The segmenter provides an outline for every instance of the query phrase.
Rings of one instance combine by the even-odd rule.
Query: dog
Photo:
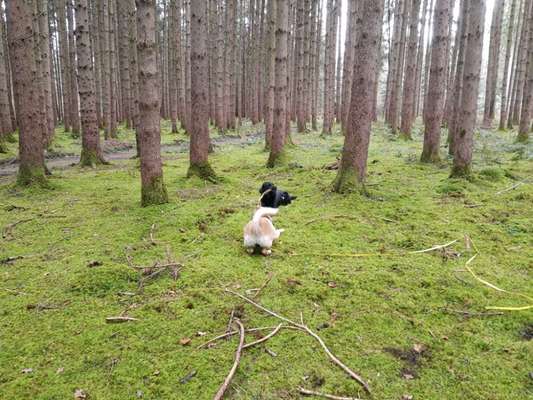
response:
[[[297,196],[291,196],[288,192],[279,190],[276,186],[269,182],[264,182],[259,191],[261,195],[261,207],[267,207],[276,209],[280,206],[289,205],[293,201],[297,199]]]
[[[244,228],[244,245],[249,254],[253,254],[256,249],[260,249],[261,253],[265,256],[270,255],[273,242],[279,238],[284,229],[276,229],[273,224],[271,217],[277,214],[279,210],[278,208],[264,207],[259,207],[254,215],[252,219]]]

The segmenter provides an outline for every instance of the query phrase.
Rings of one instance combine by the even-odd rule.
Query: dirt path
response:
[[[113,162],[118,162],[131,159],[136,155],[136,150],[133,143],[106,143],[103,150],[106,160]],[[244,136],[222,136],[211,139],[214,147],[219,147],[228,145],[233,146],[246,146],[251,145],[263,140],[263,133],[255,133],[255,134]],[[79,163],[79,155],[67,154],[54,154],[46,157],[46,164],[50,170],[59,170],[68,168],[74,166]],[[161,146],[161,151],[163,158],[169,154],[188,153],[189,149],[189,141],[185,141],[175,144],[166,144]],[[0,177],[8,177],[16,175],[19,163],[17,159],[11,159],[0,163]]]

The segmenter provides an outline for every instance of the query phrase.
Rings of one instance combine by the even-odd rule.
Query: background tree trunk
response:
[[[531,129],[531,122],[533,111],[533,1],[529,1],[529,32],[527,61],[527,65],[525,79],[525,85],[522,106],[519,128],[517,141],[526,143],[529,139],[529,132]]]
[[[431,62],[428,89],[428,96],[424,118],[425,125],[423,151],[421,158],[421,162],[440,162],[439,150],[440,144],[440,134],[445,102],[446,66],[448,62],[447,45],[449,31],[448,26],[449,14],[454,11],[451,8],[450,0],[438,0],[434,14]]]
[[[349,123],[346,128],[345,138],[341,161],[336,179],[333,185],[335,192],[345,192],[357,188],[364,190],[370,133],[373,116],[374,82],[378,65],[378,54],[380,33],[383,14],[383,1],[361,0],[359,7],[360,17],[357,22],[356,46],[353,59],[361,61],[354,64]]]
[[[509,75],[509,70],[513,39],[513,34],[515,19],[516,0],[512,0],[510,12],[509,21],[507,29],[507,40],[505,57],[505,61],[502,80],[501,93],[501,101],[500,112],[499,129],[504,131],[507,118],[507,113],[508,105],[507,99]]]
[[[3,29],[3,24],[0,20],[0,152],[6,151],[2,146],[2,142],[6,135],[10,133],[14,130],[12,124],[9,105],[9,95],[7,82],[8,78],[7,69],[9,67],[7,63],[7,55],[4,55],[3,36],[4,36]],[[0,19],[2,19],[1,12],[0,13]]]
[[[141,206],[146,206],[168,202],[168,197],[163,178],[162,164],[160,152],[160,114],[159,81],[156,60],[156,19],[155,15],[156,9],[156,0],[136,0],[137,10],[138,44],[137,42],[139,69],[139,92],[143,94],[139,98],[139,123],[138,128],[140,140],[141,187]]]
[[[458,127],[458,131],[454,138],[455,153],[451,175],[453,177],[469,177],[471,174],[471,169],[473,145],[473,134],[475,129],[478,106],[477,102],[478,98],[483,39],[484,28],[485,0],[470,0],[468,13],[469,15],[467,47],[466,45],[463,79],[463,89],[461,99],[461,113]]]
[[[197,176],[206,180],[216,180],[216,176],[208,162],[208,155],[210,142],[208,122],[209,116],[208,87],[207,29],[207,17],[206,2],[200,1],[192,1],[190,5],[191,39],[191,56],[190,60],[191,68],[191,115],[190,164],[187,176]]]
[[[13,74],[13,82],[15,94],[17,115],[19,126],[19,158],[20,162],[17,180],[18,185],[34,185],[46,186],[46,182],[42,141],[42,133],[40,125],[39,97],[41,88],[37,79],[37,67],[34,54],[35,33],[32,20],[33,6],[33,0],[8,0],[6,4],[7,12],[7,27],[11,66],[12,70],[17,72]]]
[[[80,100],[80,106],[82,133],[82,148],[80,160],[80,166],[92,166],[104,162],[100,147],[100,141],[96,109],[96,100],[90,38],[89,27],[89,12],[87,0],[76,0],[76,19],[77,23],[76,32],[78,72],[78,85]]]

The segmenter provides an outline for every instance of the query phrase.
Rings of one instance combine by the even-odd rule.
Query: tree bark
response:
[[[484,113],[482,125],[487,128],[491,127],[495,112],[496,89],[496,85],[498,78],[499,58],[500,54],[501,34],[501,28],[503,16],[503,10],[504,0],[496,0],[494,6],[490,31],[490,42],[485,91]]]
[[[337,24],[338,16],[337,17],[338,0],[328,0],[327,9],[325,53],[324,60],[324,95],[323,128],[323,134],[331,134],[332,132],[334,113],[335,69]]]
[[[128,128],[133,125],[132,121],[131,90],[131,81],[129,41],[129,28],[128,24],[129,16],[129,0],[118,0],[117,4],[119,31],[118,39],[119,43],[119,56],[120,78],[122,95],[121,93],[123,108],[122,119],[124,120]]]
[[[137,45],[139,68],[139,92],[143,94],[139,98],[139,123],[138,128],[140,139],[141,183],[141,205],[146,206],[167,203],[168,197],[163,178],[162,164],[160,152],[160,114],[159,81],[156,60],[156,19],[155,15],[156,7],[156,0],[136,0],[137,12],[138,41]]]
[[[9,106],[9,95],[7,82],[8,78],[7,69],[9,67],[7,63],[7,58],[4,54],[3,37],[4,37],[3,28],[3,24],[0,20],[0,153],[4,151],[2,143],[6,135],[11,133],[14,130],[12,124]],[[2,18],[1,13],[0,14],[0,19]]]
[[[39,26],[39,41],[42,75],[43,80],[42,85],[44,93],[44,106],[46,134],[46,145],[50,144],[54,134],[55,123],[54,118],[54,113],[52,105],[52,87],[50,61],[50,37],[49,32],[48,9],[47,0],[38,0]]]
[[[468,178],[471,174],[471,169],[473,146],[473,134],[475,129],[478,106],[477,102],[478,98],[480,75],[482,53],[485,9],[485,0],[470,0],[469,5],[468,38],[466,47],[463,80],[463,91],[461,101],[461,112],[457,135],[454,137],[455,145],[455,151],[451,177],[459,178],[461,177]]]
[[[19,158],[20,162],[17,179],[18,184],[24,186],[32,185],[47,186],[47,181],[45,175],[43,146],[42,145],[42,132],[40,126],[39,96],[41,88],[37,79],[37,67],[34,55],[34,49],[35,33],[32,20],[33,6],[33,0],[10,0],[6,1],[7,28],[12,70],[17,72],[13,74],[13,83],[15,94],[17,114],[19,126]]]
[[[67,0],[68,35],[69,47],[69,65],[71,69],[69,74],[70,78],[70,91],[71,95],[70,100],[70,112],[71,130],[74,137],[78,137],[80,133],[80,121],[79,108],[78,89],[76,65],[76,45],[74,35],[74,28],[73,7],[72,0]]]
[[[271,146],[271,142],[274,129],[273,125],[274,119],[275,95],[275,86],[276,82],[275,78],[276,56],[276,0],[269,0],[268,5],[268,29],[267,72],[267,87],[265,103],[266,104],[265,123],[265,149],[269,150]]]
[[[533,0],[524,0],[524,7],[522,27],[522,31],[520,39],[520,44],[518,52],[518,63],[516,71],[516,91],[514,101],[512,105],[512,124],[515,125],[519,124],[520,118],[521,105],[523,100],[525,76],[526,74],[528,55],[528,36],[529,31],[528,20],[528,10]]]
[[[334,182],[333,187],[336,192],[346,192],[355,189],[364,190],[371,126],[373,117],[374,83],[377,74],[380,31],[382,27],[383,7],[383,1],[361,0],[359,7],[358,18],[356,24],[357,33],[354,59],[359,61],[354,66],[352,88],[351,92],[350,121],[346,128],[345,138],[342,156],[337,176]]]
[[[197,176],[205,180],[216,181],[216,176],[208,161],[208,155],[210,142],[208,124],[209,114],[208,91],[208,69],[207,46],[207,21],[206,2],[200,1],[192,1],[190,5],[191,37],[191,56],[190,60],[191,68],[191,113],[190,165],[187,176]]]
[[[287,81],[288,59],[288,39],[289,21],[288,17],[289,11],[289,0],[276,0],[276,48],[275,71],[275,81],[276,85],[275,92],[275,100],[273,122],[273,132],[270,153],[267,163],[267,167],[273,167],[285,163],[286,159],[286,155],[284,149],[288,108],[287,99],[287,92],[288,86]]]
[[[71,106],[71,73],[68,36],[66,21],[66,4],[65,0],[58,0],[57,3],[58,28],[59,32],[60,52],[61,77],[62,87],[63,119],[64,128],[65,132],[70,132],[72,126],[71,115],[72,117]]]
[[[410,21],[409,39],[407,55],[407,63],[403,85],[404,89],[402,107],[401,130],[402,135],[404,138],[411,139],[411,131],[414,118],[414,103],[416,79],[417,44],[418,40],[418,31],[420,4],[422,0],[413,0]]]
[[[529,33],[527,61],[525,84],[519,128],[517,139],[520,142],[527,142],[529,139],[529,133],[531,129],[531,123],[533,111],[533,2],[530,0],[529,11]]]
[[[100,146],[100,141],[98,124],[96,110],[96,100],[90,38],[89,27],[89,12],[87,0],[76,0],[76,33],[78,72],[78,87],[80,99],[80,107],[82,134],[82,148],[80,160],[80,166],[93,166],[104,162]]]
[[[344,130],[347,125],[350,107],[353,66],[354,61],[353,56],[355,44],[356,25],[358,1],[356,0],[348,0],[348,22],[344,50],[342,94],[342,109],[341,122]]]
[[[499,122],[499,130],[504,130],[506,125],[507,117],[507,100],[509,76],[509,70],[513,39],[513,34],[515,18],[516,2],[518,0],[512,0],[511,6],[508,26],[507,31],[507,39],[504,68],[502,80],[501,93],[500,119]]]
[[[445,100],[446,68],[448,62],[447,45],[449,32],[448,25],[450,13],[454,11],[451,8],[450,0],[438,0],[434,14],[433,33],[431,56],[431,62],[428,89],[428,96],[424,118],[425,125],[423,149],[421,157],[421,162],[439,162],[440,133],[444,111]]]

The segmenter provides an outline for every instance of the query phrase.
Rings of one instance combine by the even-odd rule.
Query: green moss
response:
[[[17,177],[17,185],[22,186],[29,186],[48,187],[48,183],[45,175],[45,171],[44,167],[35,167],[31,168],[22,166],[19,166]]]
[[[72,398],[76,387],[85,390],[90,399],[164,399],[211,399],[232,365],[238,338],[220,341],[211,349],[195,350],[196,346],[225,331],[231,310],[235,307],[246,327],[275,326],[278,321],[220,290],[228,286],[241,293],[262,286],[272,271],[273,276],[258,300],[272,310],[298,321],[301,311],[306,323],[317,331],[334,354],[369,381],[375,399],[398,399],[405,393],[421,399],[471,400],[490,399],[521,400],[529,397],[528,374],[531,369],[531,343],[520,335],[531,322],[531,312],[512,312],[490,317],[459,315],[453,311],[485,312],[484,306],[520,306],[528,303],[483,286],[462,270],[473,253],[463,242],[467,233],[481,253],[470,265],[482,278],[500,287],[530,295],[533,185],[525,184],[499,195],[494,194],[518,182],[509,177],[480,184],[446,178],[450,170],[406,161],[407,154],[421,154],[422,140],[390,142],[381,122],[374,127],[369,151],[368,180],[373,197],[331,194],[330,188],[337,172],[321,168],[334,161],[344,138],[334,135],[322,141],[316,133],[293,136],[298,145],[290,154],[291,160],[305,168],[264,168],[263,141],[245,147],[225,145],[210,159],[227,179],[216,185],[185,177],[189,164],[188,157],[162,152],[169,203],[156,207],[139,207],[141,185],[137,160],[116,161],[107,169],[64,168],[48,179],[57,190],[12,190],[13,177],[2,177],[0,184],[0,229],[21,220],[37,218],[14,226],[8,238],[0,238],[0,260],[16,256],[25,257],[0,265],[0,344],[0,397],[13,400]],[[330,362],[314,340],[301,332],[282,330],[266,343],[245,351],[227,397],[233,400],[299,398],[295,388],[324,382],[316,391],[367,398],[358,385]],[[299,198],[273,218],[275,227],[285,229],[270,258],[248,256],[242,246],[242,229],[257,205],[260,185],[268,179]],[[499,167],[522,179],[533,174],[530,159],[512,160],[513,152],[500,144],[512,144],[515,135],[490,132],[475,137],[476,143],[486,141],[499,151],[500,165],[483,157],[477,145],[473,160],[476,170]],[[137,291],[141,272],[129,266],[126,254],[134,266],[150,266],[167,260],[167,254],[184,265],[176,281],[167,271],[147,281],[143,291]],[[406,362],[384,349],[410,350],[422,343],[431,355],[420,359],[416,378],[407,380],[401,376]],[[80,145],[58,130],[57,142],[63,149],[79,155]],[[122,324],[107,324],[104,319],[124,313],[139,320]],[[406,254],[458,239],[447,251]],[[444,195],[436,190],[443,184],[458,186],[462,196]],[[163,142],[170,143],[177,138],[163,120]],[[133,132],[119,131],[120,140],[134,142]],[[252,136],[256,131],[246,121],[240,133]],[[185,384],[179,381],[194,370],[198,373]],[[376,254],[370,257],[342,257],[354,253]],[[179,338],[192,338],[190,346],[179,345]],[[31,308],[38,304],[56,307],[49,309]],[[264,351],[265,347],[277,354],[274,358]],[[21,374],[23,368],[31,368],[33,373]]]
[[[108,163],[94,151],[89,151],[82,149],[79,165],[83,167],[95,167],[96,165],[100,165],[102,164],[106,165],[110,164]]]
[[[208,162],[198,164],[190,164],[189,168],[187,172],[187,178],[194,177],[199,177],[200,179],[208,181],[216,184],[219,179],[214,171]]]
[[[144,207],[153,205],[157,205],[164,204],[168,202],[168,196],[166,188],[162,177],[155,177],[148,186],[143,186],[141,190],[141,205]]]
[[[502,180],[506,174],[506,172],[500,168],[496,167],[486,167],[488,168],[484,168],[479,171],[479,175],[483,177],[484,179],[496,182]]]
[[[457,166],[453,165],[452,168],[450,175],[450,178],[459,178],[466,179],[468,180],[472,178],[472,172],[471,165],[461,166]]]
[[[436,152],[431,152],[423,151],[420,160],[422,163],[426,163],[439,164],[441,161],[440,155],[438,151]]]
[[[529,134],[526,130],[526,132],[519,132],[519,134],[517,136],[516,141],[519,143],[527,143],[529,140]]]
[[[333,191],[339,193],[348,193],[356,191],[363,193],[366,193],[364,185],[358,180],[358,176],[357,171],[353,168],[343,168],[341,164],[337,172],[337,175],[333,183]]]
[[[285,148],[282,151],[277,154],[272,154],[274,153],[270,152],[269,157],[266,164],[267,168],[274,168],[278,167],[285,166],[288,164],[288,154]]]
[[[4,138],[0,138],[0,153],[7,153],[8,151],[8,147],[6,143],[5,142]]]

